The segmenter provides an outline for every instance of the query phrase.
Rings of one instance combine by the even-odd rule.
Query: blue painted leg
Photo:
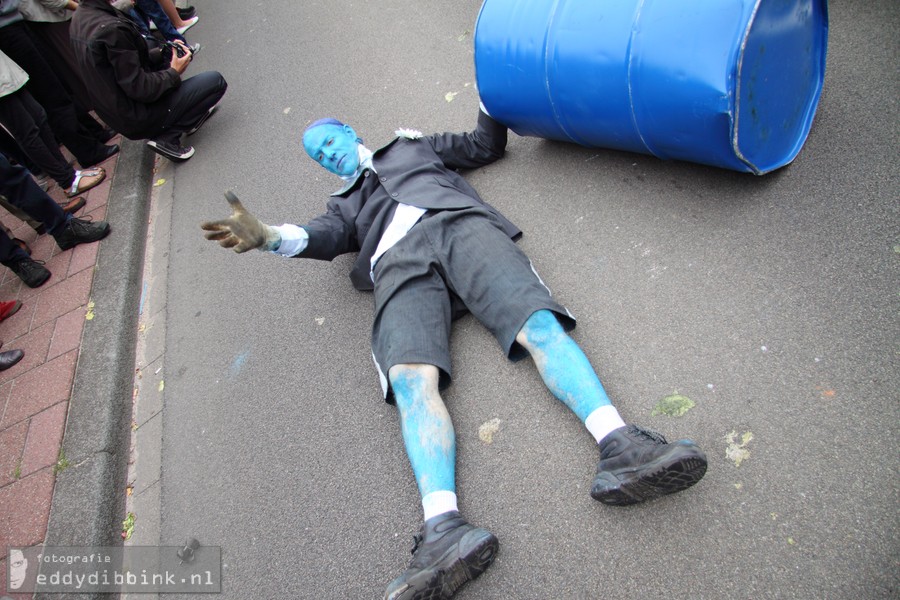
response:
[[[564,403],[584,422],[595,409],[612,404],[611,403],[596,373],[581,349],[564,330],[552,312],[545,310],[540,310],[531,315],[516,337],[517,341],[529,351],[543,380],[554,396]]]
[[[435,491],[455,491],[455,460],[456,448],[454,427],[438,390],[438,369],[430,365],[396,365],[388,372],[400,416],[402,433],[406,450],[420,493],[424,497]]]

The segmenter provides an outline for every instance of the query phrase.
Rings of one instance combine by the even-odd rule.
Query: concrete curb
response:
[[[100,245],[91,291],[95,317],[85,325],[62,447],[69,466],[57,474],[45,544],[49,546],[96,546],[121,544],[119,533],[125,498],[125,478],[129,453],[128,425],[132,408],[132,386],[142,269],[148,223],[149,201],[155,155],[143,142],[123,140],[109,195],[106,219],[111,225],[112,233]],[[53,599],[67,598],[70,594],[52,594]],[[95,595],[71,595],[81,600]]]

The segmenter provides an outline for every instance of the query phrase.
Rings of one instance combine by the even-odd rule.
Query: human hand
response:
[[[222,247],[233,248],[235,252],[242,253],[255,248],[266,250],[275,250],[280,246],[281,236],[275,228],[263,223],[246,210],[235,194],[229,190],[225,192],[225,196],[232,210],[232,215],[226,219],[202,223],[200,228],[206,231],[205,237],[210,240],[217,241]]]
[[[181,48],[181,56],[180,56],[177,48],[172,47],[172,53],[170,67],[176,70],[179,74],[183,74],[192,60],[192,51],[188,46],[179,40],[172,42]]]

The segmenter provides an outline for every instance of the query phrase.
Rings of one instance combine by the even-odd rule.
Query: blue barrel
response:
[[[827,0],[484,0],[475,29],[475,70],[480,97],[490,114],[519,134],[654,155],[660,158],[690,161],[759,175],[784,166],[795,158],[809,134],[824,79],[828,27]]]

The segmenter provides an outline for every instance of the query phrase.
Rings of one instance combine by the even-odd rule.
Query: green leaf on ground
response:
[[[683,395],[676,393],[665,397],[660,400],[651,412],[651,416],[666,415],[666,416],[677,417],[683,416],[686,412],[693,408],[695,404],[691,399]]]
[[[130,539],[133,533],[135,524],[135,514],[131,512],[128,512],[126,518],[122,523],[123,530],[121,534],[123,539],[126,540]]]

